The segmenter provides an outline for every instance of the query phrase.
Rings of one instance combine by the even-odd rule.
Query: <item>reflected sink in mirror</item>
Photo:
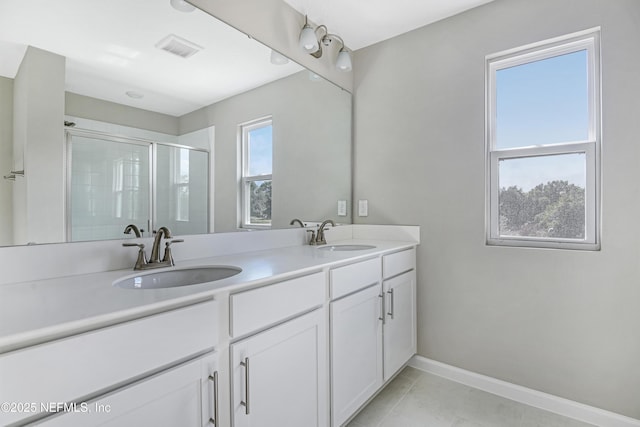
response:
[[[184,268],[160,271],[149,273],[145,273],[120,279],[114,282],[113,286],[126,289],[155,289],[179,287],[200,284],[224,279],[239,274],[243,269],[233,266],[209,266],[205,267]]]
[[[333,245],[323,246],[318,248],[319,250],[328,251],[357,251],[362,250],[373,249],[377,247],[373,245],[355,244],[344,244],[342,245]]]

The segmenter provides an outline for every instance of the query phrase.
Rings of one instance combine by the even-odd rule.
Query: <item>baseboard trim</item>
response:
[[[538,408],[598,426],[615,427],[640,427],[640,420],[628,417],[615,413],[521,386],[449,365],[416,355],[409,361],[408,365],[420,370],[449,379],[453,381]]]

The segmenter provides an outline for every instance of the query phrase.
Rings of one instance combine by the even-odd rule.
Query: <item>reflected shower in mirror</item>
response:
[[[351,223],[351,216],[337,216],[338,201],[351,201],[351,94],[290,61],[272,61],[272,50],[198,9],[188,13],[172,8],[169,0],[89,2],[82,0],[3,0],[0,10],[0,174],[16,178],[0,180],[0,228],[11,231],[0,236],[0,246],[128,237],[121,233],[130,222],[147,231],[162,225],[168,226],[177,234],[235,231],[242,228],[241,144],[240,125],[267,117],[272,119],[271,228],[288,227],[293,216],[310,222],[330,218],[339,223]],[[105,140],[142,144],[142,152],[117,155],[110,148],[105,150]],[[86,186],[87,180],[109,186],[109,193]],[[190,137],[200,131],[208,134],[203,145]],[[64,127],[64,120],[75,123],[75,127]],[[24,170],[24,175],[10,173]]]
[[[121,238],[123,233],[123,223],[133,224],[141,231],[143,236],[149,236],[155,224],[161,224],[170,228],[176,234],[200,234],[208,232],[208,207],[209,151],[203,148],[176,145],[182,142],[197,141],[204,146],[209,146],[208,128],[180,137],[175,137],[118,126],[117,134],[100,131],[79,130],[74,127],[66,130],[67,140],[67,242]],[[71,122],[77,126],[78,122],[86,128],[100,127],[98,123],[82,119]],[[120,135],[139,135],[136,139]]]

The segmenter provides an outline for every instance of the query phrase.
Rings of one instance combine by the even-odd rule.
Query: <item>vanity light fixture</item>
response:
[[[323,51],[322,46],[329,47],[335,39],[340,42],[341,46],[336,61],[336,67],[342,71],[347,72],[352,70],[352,63],[350,54],[346,47],[342,38],[337,35],[328,33],[328,28],[324,25],[320,25],[314,30],[308,22],[307,16],[305,14],[305,23],[301,30],[299,37],[299,47],[305,52],[317,58],[321,58]],[[319,31],[324,31],[324,35],[318,37]]]
[[[337,35],[329,34],[322,39],[330,38],[329,43],[324,43],[327,45],[334,39],[338,40],[342,46],[340,49],[336,59],[336,66],[340,71],[348,72],[352,70],[352,63],[350,54],[346,48],[343,40]]]
[[[343,46],[340,50],[337,57],[336,62],[336,67],[342,71],[348,72],[352,70],[352,64],[351,57],[348,51]]]
[[[307,17],[305,14],[305,23],[300,33],[299,38],[299,45],[302,50],[307,53],[312,54],[318,51],[320,47],[315,31],[308,23]]]
[[[193,12],[195,9],[195,7],[184,0],[170,0],[170,3],[173,8],[181,12]]]

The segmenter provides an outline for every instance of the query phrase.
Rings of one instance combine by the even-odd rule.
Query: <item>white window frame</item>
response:
[[[485,119],[486,123],[486,233],[488,245],[594,250],[600,250],[600,153],[601,149],[600,48],[600,27],[491,55],[486,57],[486,115]],[[496,74],[498,70],[575,52],[587,50],[588,78],[589,129],[587,140],[512,148],[496,148]],[[499,234],[499,164],[501,160],[539,157],[575,153],[585,154],[586,167],[585,198],[585,239],[527,237],[523,236],[504,236]]]
[[[260,181],[271,181],[273,186],[272,174],[256,175],[249,175],[249,162],[250,158],[249,141],[248,135],[252,130],[266,126],[273,125],[272,117],[268,116],[248,122],[244,123],[239,126],[239,130],[241,153],[240,202],[240,227],[254,229],[270,229],[272,224],[257,224],[251,223],[250,212],[250,192],[249,190],[251,182]]]

